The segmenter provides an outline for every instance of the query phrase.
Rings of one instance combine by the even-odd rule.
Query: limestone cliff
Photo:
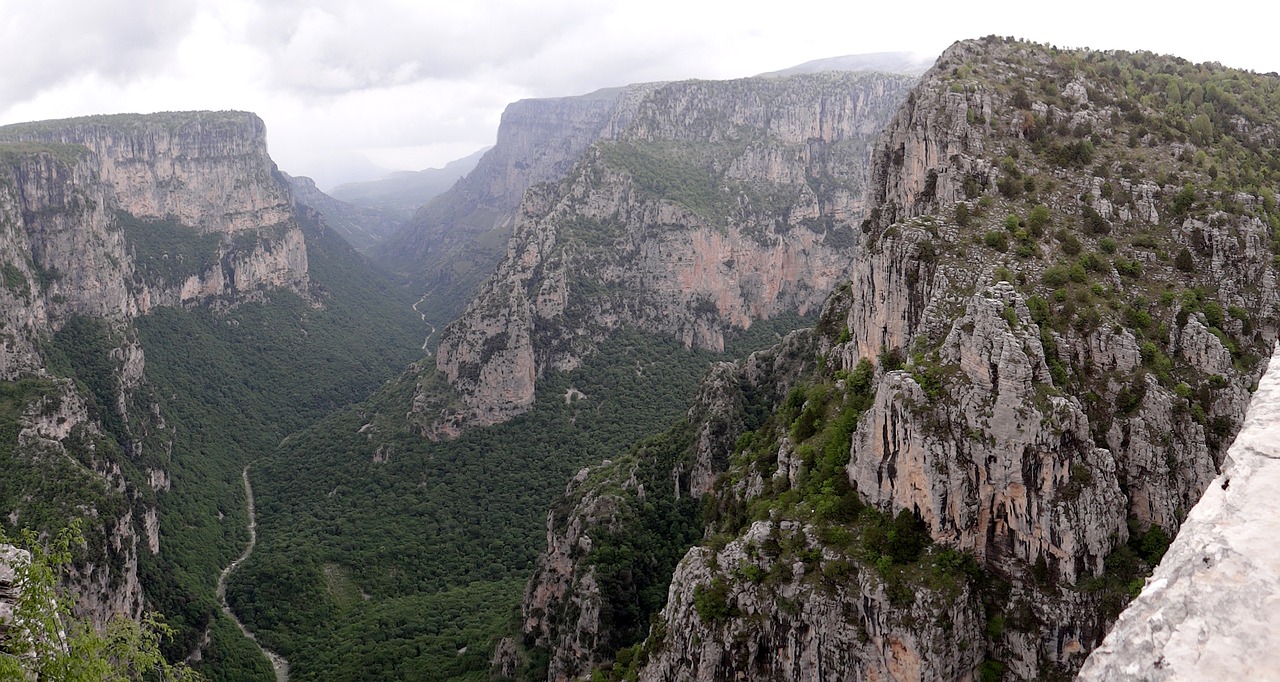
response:
[[[267,155],[262,122],[250,113],[198,113],[95,117],[0,127],[0,316],[0,455],[7,475],[0,489],[4,526],[52,531],[74,518],[85,518],[88,543],[67,577],[65,586],[76,594],[76,612],[101,623],[116,615],[138,617],[144,607],[138,569],[140,552],[161,553],[157,494],[167,488],[172,433],[145,378],[145,358],[131,320],[161,305],[232,304],[262,296],[265,289],[283,287],[307,294],[306,249],[289,188]]]
[[[575,367],[599,340],[623,324],[671,335],[692,347],[723,350],[725,333],[786,311],[813,312],[844,272],[855,238],[853,225],[863,216],[868,143],[899,101],[912,79],[896,76],[842,73],[722,82],[685,82],[652,87],[634,102],[634,113],[614,136],[591,147],[562,183],[533,186],[524,196],[506,256],[462,318],[444,330],[436,364],[466,404],[463,410],[445,415],[442,428],[446,432],[464,424],[493,424],[524,411],[531,405],[538,375]]]
[[[1276,90],[1276,79],[1149,55],[1074,51],[992,38],[955,44],[926,74],[879,137],[873,155],[869,210],[843,284],[828,298],[813,340],[820,361],[758,425],[728,429],[705,514],[705,540],[679,561],[659,620],[603,666],[599,655],[582,659],[614,679],[954,679],[1069,676],[1079,669],[1219,470],[1276,340],[1276,189],[1241,169],[1268,160],[1280,116],[1231,104],[1224,82],[1243,92]],[[588,513],[562,521],[588,546],[604,537],[643,538],[636,523],[599,527]],[[561,656],[576,645],[555,635],[525,642]],[[637,477],[630,490],[646,490],[674,470]],[[585,675],[582,662],[559,665],[564,679]],[[565,591],[562,603],[586,603],[589,590]],[[1203,108],[1209,98],[1232,113]]]

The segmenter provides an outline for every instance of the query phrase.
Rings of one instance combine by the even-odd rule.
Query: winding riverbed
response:
[[[226,586],[229,575],[250,556],[256,544],[256,517],[253,493],[248,474],[249,467],[247,465],[242,472],[242,477],[246,495],[248,518],[249,542],[242,555],[233,561],[221,571],[216,590],[217,597],[225,614],[233,621],[243,634],[258,646],[270,661],[275,672],[277,682],[287,682],[289,666],[287,661],[281,656],[268,650],[259,643],[256,638],[233,613],[226,599]]]

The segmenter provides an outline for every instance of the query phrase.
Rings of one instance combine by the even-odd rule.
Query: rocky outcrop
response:
[[[13,626],[14,617],[20,595],[17,570],[30,561],[30,553],[7,544],[0,544],[0,646],[4,645],[9,633]]]
[[[968,680],[981,660],[982,612],[971,593],[920,590],[906,608],[873,571],[857,571],[836,577],[813,574],[814,563],[795,560],[783,569],[761,547],[782,533],[812,545],[811,551],[823,552],[813,529],[784,521],[774,528],[767,522],[758,522],[718,552],[705,547],[693,548],[675,571],[668,602],[661,615],[666,637],[637,678],[646,681],[765,679]],[[765,586],[729,577],[734,573],[790,575],[777,585]],[[822,558],[839,561],[835,554]]]
[[[908,78],[866,74],[824,74],[777,79],[678,83],[654,87],[638,98],[628,125],[617,124],[616,137],[591,148],[562,184],[533,187],[524,197],[505,259],[460,320],[444,331],[436,365],[461,396],[466,408],[449,417],[453,425],[497,423],[529,408],[541,373],[575,368],[599,340],[624,324],[670,335],[693,347],[722,351],[726,332],[787,311],[814,312],[845,270],[855,237],[852,225],[862,217],[867,144],[910,82]]]
[[[1280,516],[1280,449],[1276,434],[1280,419],[1280,355],[1275,355],[1254,394],[1244,423],[1229,451],[1221,471],[1183,522],[1179,534],[1139,595],[1122,614],[1100,646],[1091,655],[1080,672],[1080,680],[1144,679],[1149,680],[1262,679],[1280,670],[1280,655],[1274,646],[1280,639],[1280,576],[1274,538],[1276,521]]]

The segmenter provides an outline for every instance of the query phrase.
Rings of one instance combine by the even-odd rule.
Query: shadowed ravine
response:
[[[241,555],[222,570],[217,585],[216,594],[224,613],[232,620],[245,636],[256,643],[270,661],[275,672],[277,682],[287,682],[289,665],[286,659],[262,646],[255,637],[234,614],[226,600],[226,584],[231,573],[249,558],[256,544],[256,517],[253,492],[248,475],[248,466],[241,472],[246,495],[248,518],[248,528],[250,538],[245,550]]]

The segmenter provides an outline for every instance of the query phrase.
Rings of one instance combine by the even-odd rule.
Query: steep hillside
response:
[[[266,679],[272,673],[260,653],[219,615],[211,594],[216,574],[244,543],[244,515],[238,477],[242,465],[318,414],[365,395],[415,355],[421,335],[416,314],[386,286],[375,292],[376,277],[352,250],[324,228],[316,215],[296,208],[288,186],[266,153],[265,131],[258,117],[237,111],[94,117],[0,127],[0,263],[5,279],[0,294],[0,453],[6,474],[0,482],[0,523],[11,537],[19,527],[52,533],[74,518],[86,519],[87,546],[80,549],[65,586],[78,614],[99,623],[155,608],[178,630],[168,652],[175,661],[192,655],[214,679]],[[234,349],[229,365],[208,362],[217,349],[203,342],[221,336],[250,339],[251,345]],[[247,410],[258,394],[282,390],[274,412]],[[179,381],[173,381],[175,364],[192,370]],[[235,382],[233,363],[252,367]],[[394,325],[374,319],[379,312],[398,318]],[[178,323],[204,319],[208,329]],[[266,357],[282,346],[292,353]]]
[[[137,616],[143,607],[137,572],[140,552],[158,553],[157,494],[167,478],[171,434],[144,375],[145,357],[130,320],[158,305],[208,301],[227,303],[254,297],[265,287],[305,289],[307,282],[306,254],[286,189],[273,178],[260,121],[249,114],[226,113],[94,118],[0,127],[0,219],[6,228],[0,241],[5,286],[0,296],[5,331],[0,353],[0,378],[6,382],[6,476],[3,505],[9,530],[29,525],[48,531],[83,513],[105,520],[90,532],[91,545],[71,580],[78,611],[101,622],[114,615]]]
[[[327,226],[342,237],[359,251],[367,252],[394,232],[404,220],[382,209],[357,206],[342,201],[320,191],[311,178],[284,175],[290,186],[297,203],[314,209],[322,215]]]
[[[449,190],[455,183],[473,170],[481,158],[491,147],[486,147],[460,159],[449,162],[442,167],[413,171],[396,172],[379,179],[340,185],[331,189],[327,194],[341,201],[360,207],[378,210],[389,215],[399,222],[406,222],[421,207],[437,196]]]
[[[705,421],[709,434],[633,464],[583,474],[549,518],[547,547],[525,595],[524,646],[504,645],[495,663],[499,673],[547,670],[555,680],[582,677],[595,668],[605,679],[1064,678],[1075,673],[1156,563],[1221,464],[1276,340],[1276,247],[1280,79],[1153,55],[1074,51],[992,38],[955,44],[922,79],[875,145],[870,202],[848,281],[830,296],[810,344],[792,363],[800,377],[772,387],[784,399],[761,403],[751,363],[725,372],[703,388],[703,403],[732,418]],[[705,531],[671,573],[665,604],[646,628],[659,600],[635,577],[668,563],[672,549],[653,542],[654,529],[674,526],[648,512],[653,491],[678,500],[699,491],[685,474],[703,460],[722,471],[696,519]]]
[[[421,395],[415,407],[428,434],[453,434],[463,425],[499,423],[529,408],[540,376],[576,367],[611,332],[624,324],[672,336],[686,346],[721,351],[725,333],[790,310],[813,312],[845,270],[855,238],[854,226],[863,216],[868,146],[914,79],[876,74],[831,73],[787,78],[712,82],[695,81],[655,86],[637,94],[628,123],[592,146],[562,182],[534,186],[524,195],[506,257],[459,320],[442,334],[436,365],[461,397],[461,408],[441,404]]]

